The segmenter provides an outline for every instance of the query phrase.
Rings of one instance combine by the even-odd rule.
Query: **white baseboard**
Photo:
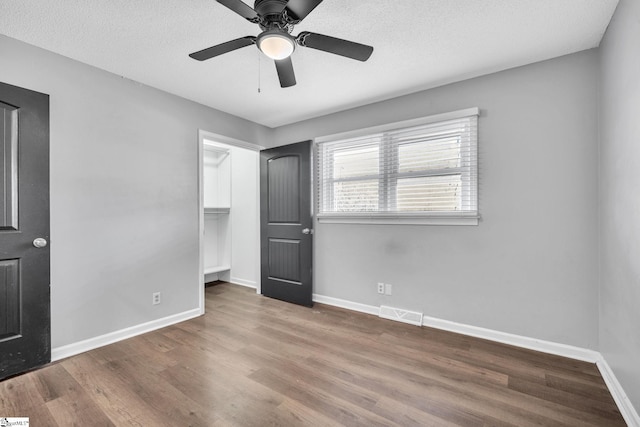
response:
[[[592,350],[582,348],[513,334],[479,327],[459,323],[426,316],[423,316],[423,325],[426,326],[493,341],[546,353],[593,363],[595,363],[602,358],[599,352]]]
[[[600,352],[583,348],[522,336],[435,318],[423,315],[423,326],[425,326],[515,346],[596,364],[611,394],[626,422],[631,427],[640,427],[640,417],[635,409],[606,361]],[[316,302],[378,316],[379,312],[379,307],[372,306],[326,296],[314,294],[312,299]]]
[[[452,332],[525,348],[588,362],[595,363],[603,358],[599,352],[582,348],[536,339],[478,327],[463,324],[435,318],[427,316],[423,316],[422,325]],[[379,307],[357,303],[341,299],[314,294],[313,301],[377,316],[380,311]]]
[[[257,284],[255,281],[247,280],[232,276],[230,279],[230,283],[235,284],[246,287],[255,289],[257,288]]]
[[[640,416],[630,401],[616,377],[613,371],[604,358],[603,356],[596,364],[620,411],[629,427],[640,427]]]
[[[52,361],[56,361],[79,354],[84,352],[110,344],[145,333],[197,317],[201,315],[201,310],[199,308],[191,310],[124,329],[60,347],[52,348],[51,357]]]
[[[313,294],[312,298],[314,302],[325,304],[333,306],[373,315],[378,316],[380,310],[379,307],[362,304],[340,299],[316,294]]]

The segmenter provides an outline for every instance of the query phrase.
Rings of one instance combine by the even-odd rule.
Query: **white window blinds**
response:
[[[396,128],[342,138],[319,141],[317,154],[318,216],[382,216],[386,217],[403,216],[477,216],[477,108],[447,115],[456,117],[435,121],[431,118],[424,118],[427,123]]]

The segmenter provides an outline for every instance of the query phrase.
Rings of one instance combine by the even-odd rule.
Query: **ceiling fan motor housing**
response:
[[[287,4],[288,0],[255,0],[254,9],[261,18],[260,27],[264,26],[264,29],[268,29],[273,27],[273,24],[285,24],[283,21],[283,12]]]

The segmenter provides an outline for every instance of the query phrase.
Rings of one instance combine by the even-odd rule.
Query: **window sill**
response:
[[[449,226],[453,225],[472,226],[477,226],[479,222],[479,216],[459,215],[435,215],[431,216],[423,215],[349,215],[325,215],[317,215],[316,219],[319,223],[340,224],[359,224],[382,225],[444,225]]]

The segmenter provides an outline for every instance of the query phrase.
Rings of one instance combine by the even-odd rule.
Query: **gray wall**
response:
[[[621,0],[601,46],[601,97],[600,196],[600,249],[601,253],[600,276],[600,350],[618,378],[634,406],[640,410],[640,212],[640,3],[636,0]]]
[[[429,316],[526,336],[594,349],[598,346],[597,191],[597,112],[598,54],[592,50],[430,90],[279,128],[274,131],[274,141],[279,145],[344,131],[470,107],[479,107],[482,113],[479,121],[480,209],[482,220],[478,226],[397,226],[316,224],[315,247],[315,293],[376,306],[382,304],[420,311]],[[392,296],[379,296],[376,292],[376,282],[392,283],[394,287]]]
[[[137,83],[0,35],[0,81],[49,94],[51,107],[51,254],[52,344],[54,348],[196,308],[199,294],[198,260],[199,256],[198,230],[197,153],[199,128],[261,145],[270,133],[269,129]],[[153,291],[163,292],[163,303],[157,307],[150,304]]]

